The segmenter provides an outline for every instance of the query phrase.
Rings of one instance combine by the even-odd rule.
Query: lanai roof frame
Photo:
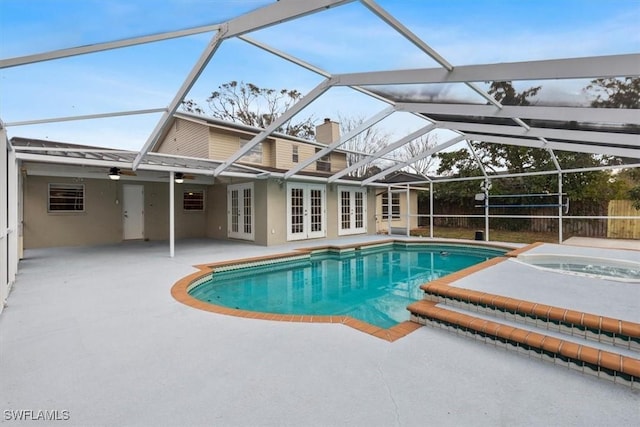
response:
[[[575,148],[598,154],[623,155],[636,158],[640,156],[640,137],[637,129],[640,109],[609,109],[527,106],[507,106],[501,104],[474,83],[487,80],[528,80],[627,77],[640,77],[640,53],[504,63],[454,66],[373,0],[358,0],[362,5],[438,63],[441,67],[404,70],[375,71],[333,74],[313,66],[284,52],[279,51],[247,36],[253,31],[330,8],[354,2],[354,0],[311,0],[303,3],[293,0],[282,0],[225,22],[183,30],[27,56],[0,60],[0,68],[12,67],[31,63],[147,43],[198,33],[216,32],[169,106],[158,110],[164,115],[131,165],[135,169],[157,141],[163,127],[170,121],[188,90],[224,40],[236,37],[291,62],[324,76],[325,80],[283,116],[278,123],[284,122],[331,87],[348,86],[387,102],[396,111],[408,112],[421,116],[436,129],[451,129],[467,140],[467,145],[477,160],[477,156],[469,142],[480,138],[493,143],[517,143],[522,145],[531,144],[532,137],[540,142],[535,147],[545,148],[551,155],[557,170],[561,170],[552,149]],[[486,101],[487,105],[462,104],[456,107],[441,103],[431,104],[402,102],[369,90],[367,86],[376,85],[426,83],[437,83],[458,82],[468,86]],[[528,124],[521,119],[532,116],[542,119],[552,118],[557,114],[582,120],[613,121],[635,126],[630,133],[593,132],[540,128]],[[463,121],[456,122],[433,119],[430,114],[441,114],[446,111],[456,112],[460,117],[471,117],[480,113],[493,117],[502,117],[515,123],[510,126],[501,126]],[[270,126],[214,170],[214,175],[218,175],[235,162],[248,150],[271,134],[278,126]],[[339,143],[324,149],[325,154],[339,147]],[[66,117],[48,121],[66,121],[74,118]],[[293,176],[295,171],[285,173],[286,178]],[[101,115],[93,115],[78,118],[94,118]],[[329,181],[337,180],[336,173]],[[375,161],[373,156],[366,161]],[[104,116],[120,114],[108,113]]]

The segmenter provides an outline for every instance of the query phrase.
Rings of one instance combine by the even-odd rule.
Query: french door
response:
[[[253,200],[254,188],[253,183],[245,183],[243,184],[229,185],[227,191],[228,227],[228,237],[233,238],[247,240],[254,240],[254,205]]]
[[[293,183],[287,183],[287,240],[295,240],[326,237],[326,190],[324,185]]]
[[[366,189],[347,187],[338,187],[338,235],[344,235],[366,233]]]

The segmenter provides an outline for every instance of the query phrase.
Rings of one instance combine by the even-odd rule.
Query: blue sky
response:
[[[640,52],[640,0],[555,0],[491,1],[379,0],[380,4],[454,65]],[[168,104],[212,35],[205,34],[185,38],[0,70],[0,118],[7,123],[36,119],[164,107]],[[271,2],[260,0],[0,0],[0,57],[5,58],[222,22]],[[343,6],[250,34],[254,38],[334,73],[400,68],[434,67],[434,62],[388,27],[358,2]],[[203,104],[207,95],[219,85],[232,80],[241,80],[272,88],[294,88],[306,93],[323,79],[316,75],[272,56],[242,41],[230,40],[224,42],[188,96]],[[142,116],[16,127],[9,127],[9,137],[20,136],[130,149],[139,149],[159,119],[159,115]],[[332,89],[302,113],[321,121],[323,117],[351,116],[368,117],[386,106],[347,89]],[[395,135],[416,129],[423,124],[409,115],[395,114],[379,125]]]

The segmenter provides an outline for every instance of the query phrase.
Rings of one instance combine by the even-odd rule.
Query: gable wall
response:
[[[168,133],[161,143],[156,151],[161,153],[193,157],[208,158],[208,127],[204,125],[181,119],[175,119]]]

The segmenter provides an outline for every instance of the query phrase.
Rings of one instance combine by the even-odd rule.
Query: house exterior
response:
[[[219,176],[214,177],[212,171],[261,130],[188,114],[176,114],[173,122],[137,171],[129,170],[136,153],[13,137],[21,169],[19,185],[22,190],[20,204],[21,248],[110,244],[128,240],[168,240],[172,233],[175,238],[211,238],[249,241],[261,245],[272,245],[301,240],[376,233],[376,193],[374,187],[362,187],[358,181],[349,179],[327,184],[325,178],[346,167],[346,154],[337,150],[313,163],[288,179],[283,178],[284,172],[318,152],[323,146],[339,138],[338,124],[327,119],[317,128],[317,143],[274,133]],[[118,168],[118,180],[109,179],[109,170]],[[183,175],[179,185],[171,179]]]
[[[334,238],[346,235],[375,233],[375,201],[373,189],[360,186],[358,181],[339,184],[327,184],[323,181],[334,173],[347,167],[346,153],[336,150],[301,170],[295,180],[267,179],[227,178],[221,179],[209,189],[209,199],[216,202],[211,208],[208,237],[248,240],[264,245],[280,244],[290,241],[327,237]],[[165,154],[199,157],[222,161],[232,155],[257,134],[260,129],[179,112],[153,151]],[[316,143],[281,134],[274,134],[248,152],[238,163],[261,170],[284,173],[315,154],[327,145],[338,140],[340,136],[338,123],[326,119],[316,129]]]
[[[376,228],[378,233],[387,234],[408,234],[406,232],[419,227],[418,207],[418,198],[419,186],[414,184],[424,178],[420,176],[402,171],[397,171],[385,178],[381,183],[387,184],[388,188],[376,188]],[[424,189],[428,192],[428,187]]]

